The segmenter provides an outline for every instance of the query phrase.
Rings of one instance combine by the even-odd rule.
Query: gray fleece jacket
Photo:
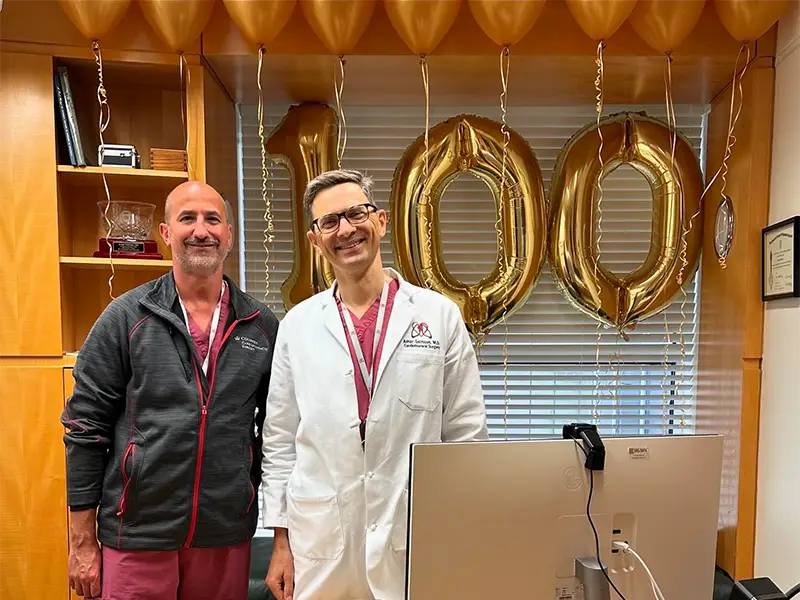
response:
[[[278,320],[270,310],[241,291],[229,278],[230,308],[218,359],[210,365],[206,376],[180,309],[172,271],[124,294],[110,304],[95,323],[81,349],[74,368],[75,388],[62,413],[67,466],[67,501],[72,510],[98,506],[98,536],[101,543],[119,549],[168,550],[183,547],[220,547],[250,540],[256,528],[259,503],[254,500],[261,477],[261,436]]]

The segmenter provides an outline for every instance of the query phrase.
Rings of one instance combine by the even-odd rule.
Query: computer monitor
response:
[[[645,569],[631,555],[613,551],[613,541],[626,541],[646,563],[667,600],[707,600],[713,596],[723,441],[719,435],[667,436],[659,437],[604,437],[605,462],[603,471],[587,471],[585,454],[576,440],[491,441],[454,443],[420,443],[411,445],[406,600],[479,600],[499,598],[518,600],[583,600],[585,591],[576,577],[576,559],[596,558],[596,539],[586,513],[592,479],[591,516],[599,538],[600,558],[611,580],[627,600],[648,600],[655,598]],[[609,598],[618,600],[612,588]]]

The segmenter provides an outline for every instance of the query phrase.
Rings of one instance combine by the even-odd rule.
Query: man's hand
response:
[[[77,595],[87,598],[99,598],[101,594],[101,565],[102,561],[100,546],[96,538],[96,509],[72,512],[70,516],[71,526],[70,547],[68,565],[70,587],[74,589]]]
[[[268,588],[278,600],[292,600],[294,589],[294,571],[293,558],[288,539],[288,530],[277,528],[274,531],[274,544],[269,569],[265,580]]]

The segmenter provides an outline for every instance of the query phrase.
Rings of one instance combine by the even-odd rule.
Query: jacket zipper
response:
[[[204,395],[197,360],[193,356],[192,361],[197,383],[201,413],[199,433],[198,452],[193,491],[192,510],[189,531],[184,547],[188,548],[193,540],[196,526],[199,497],[199,491],[202,468],[208,408],[213,392],[216,372],[217,358],[211,365],[211,376],[208,396]],[[250,315],[234,321],[225,333],[220,344],[219,352],[221,352],[227,339],[238,324],[256,317],[261,311],[257,311]],[[213,340],[209,340],[209,353],[213,344]]]
[[[121,467],[121,472],[123,484],[123,489],[118,507],[117,516],[122,517],[124,514],[126,506],[126,499],[129,486],[131,482],[131,478],[126,469],[126,465],[129,455],[130,458],[135,460],[135,446],[133,443],[129,443],[123,456]]]

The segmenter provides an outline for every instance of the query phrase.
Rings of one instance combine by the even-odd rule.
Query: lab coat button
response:
[[[359,477],[360,481],[364,481],[365,477],[362,475]]]
[[[369,478],[373,478],[374,477],[374,473],[373,472],[369,472],[368,474]]]
[[[370,529],[373,531],[375,531],[377,529],[377,525],[376,524],[372,524]]]

